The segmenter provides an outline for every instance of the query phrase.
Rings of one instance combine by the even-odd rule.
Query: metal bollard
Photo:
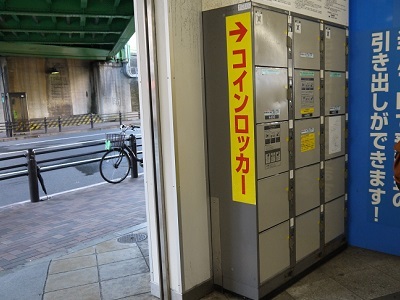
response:
[[[94,114],[90,113],[90,120],[91,128],[93,129],[94,128],[93,119],[93,115]]]
[[[13,125],[11,121],[6,121],[6,127],[7,137],[12,137],[13,135]]]
[[[35,154],[33,149],[28,149],[27,156],[28,176],[29,186],[30,196],[31,202],[38,202],[40,201],[38,185],[37,168],[37,164],[35,158]]]
[[[44,125],[45,133],[49,132],[48,131],[48,126],[47,119],[48,118],[44,117]]]
[[[122,125],[122,114],[123,113],[119,112],[119,124]]]
[[[58,120],[59,133],[60,132],[62,131],[61,126],[61,118],[59,115]]]
[[[136,160],[132,157],[131,160],[131,165],[132,167],[131,172],[131,176],[134,178],[138,178],[138,165]],[[130,147],[136,157],[137,155],[137,148],[136,137],[132,134],[131,133],[129,140]]]

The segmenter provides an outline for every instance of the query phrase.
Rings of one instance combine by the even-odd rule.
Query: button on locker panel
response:
[[[345,194],[345,156],[340,157],[325,161],[325,185],[324,183],[325,191],[325,202],[328,202]]]
[[[324,28],[325,50],[325,70],[335,71],[339,71],[346,72],[346,33],[345,29],[343,29],[328,25],[325,25]]]
[[[259,8],[254,8],[254,42],[255,52],[254,63],[259,66],[282,67],[287,67],[287,24],[288,22],[287,15]]]
[[[344,218],[345,200],[343,196],[339,198],[334,200],[330,202],[325,204],[325,244],[331,241],[337,237],[345,233],[344,222]]]
[[[259,234],[259,252],[260,266],[259,270],[260,274],[260,283],[261,283],[288,268],[290,264],[290,260],[289,241],[288,237],[289,235],[289,223],[288,221],[274,227]]]
[[[296,216],[314,208],[319,207],[320,203],[320,164],[315,164],[295,170],[295,200]]]
[[[313,252],[319,249],[320,243],[320,229],[319,231],[320,223],[320,209],[319,207],[302,215],[296,218],[296,262],[304,258]]]
[[[345,114],[346,110],[345,103],[345,90],[346,82],[345,73],[339,72],[325,72],[325,115],[330,115]]]
[[[316,163],[320,161],[320,118],[315,119],[295,120],[295,126],[294,124],[295,134],[295,168],[299,168],[308,165]]]
[[[293,51],[294,67],[301,69],[311,69],[320,70],[320,27],[319,23],[299,18],[294,18],[293,29]]]
[[[257,139],[256,143],[257,151],[257,178],[260,179],[269,176],[288,171],[289,167],[288,137],[288,122],[274,122],[272,123],[257,124],[256,129]]]
[[[256,123],[270,122],[273,121],[288,120],[288,111],[287,88],[287,69],[281,68],[274,68],[256,67],[255,75],[256,79]]]
[[[257,181],[258,191],[258,214],[259,232],[263,231],[269,228],[289,219],[289,206],[288,195],[289,173],[287,172],[262,179]]]
[[[295,117],[296,119],[300,119],[320,116],[320,71],[294,70],[294,95]]]
[[[345,154],[345,115],[339,115],[337,116],[331,116],[325,118],[325,159],[330,159],[336,157],[341,156]]]

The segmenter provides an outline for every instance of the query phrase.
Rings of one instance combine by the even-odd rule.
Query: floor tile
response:
[[[227,300],[228,298],[223,293],[219,293],[214,291],[214,292],[211,293],[200,299],[203,300]]]
[[[137,295],[143,296],[141,294],[150,292],[150,276],[147,272],[147,274],[138,274],[109,280],[101,282],[101,288],[102,292],[103,300],[112,300]]]
[[[383,253],[366,249],[364,249],[356,247],[349,247],[346,251],[350,254],[356,256],[356,257],[365,261],[370,265],[374,267],[376,266],[395,265],[399,265],[400,267],[400,256],[397,256]]]
[[[379,264],[381,265],[375,264],[374,268],[380,271],[390,277],[398,281],[400,281],[400,263],[393,263],[389,264]]]
[[[280,293],[280,294],[273,298],[271,299],[274,300],[292,300],[296,299],[294,298],[288,293],[286,292],[282,292],[284,293]]]
[[[362,299],[332,279],[330,278],[312,282],[311,283],[289,288],[286,291],[289,295],[296,299],[303,300],[337,300],[341,299],[346,300],[360,300]]]
[[[353,272],[339,276],[335,276],[334,279],[342,285],[364,299],[371,299],[393,293],[400,290],[400,282],[391,278],[379,271],[371,267],[370,269],[365,269],[361,271]]]
[[[77,257],[83,256],[90,255],[95,253],[95,247],[90,247],[74,252],[71,253],[62,257],[61,259]]]
[[[318,268],[306,275],[302,278],[300,279],[291,286],[295,287],[300,286],[305,284],[309,284],[314,282],[326,279],[327,279],[331,278],[320,269]]]
[[[49,270],[49,274],[53,274],[65,272],[91,267],[97,266],[96,257],[93,253],[92,255],[86,256],[75,257],[58,260],[55,260],[51,262]]]
[[[97,282],[99,281],[97,267],[89,268],[67,272],[50,275],[48,276],[45,287],[45,292],[55,291],[67,288],[79,286]]]
[[[100,278],[102,280],[106,280],[113,279],[125,276],[137,274],[142,273],[149,272],[149,269],[143,257],[132,259],[131,260],[113,263],[108,264],[99,266]]]
[[[99,283],[94,283],[92,284],[70,288],[46,293],[44,295],[43,300],[75,300],[79,299],[80,300],[97,300],[101,299],[100,292],[100,288]]]
[[[370,268],[370,264],[368,262],[357,257],[347,250],[334,257],[322,265],[319,269],[324,273],[329,276],[334,276],[362,270]]]
[[[120,243],[115,239],[112,240],[103,242],[97,245],[96,246],[96,252],[98,253],[102,253],[112,251],[129,248],[131,245],[127,243]]]
[[[150,293],[146,293],[144,294],[136,295],[134,296],[130,296],[122,299],[125,300],[158,300],[160,299],[156,297],[151,295]]]
[[[400,298],[400,292],[395,292],[397,293],[387,295],[373,299],[374,300],[399,300]]]
[[[115,262],[122,261],[135,258],[142,257],[141,251],[139,249],[137,245],[132,245],[131,247],[124,249],[107,252],[101,253],[98,254],[97,257],[99,265],[107,264]]]

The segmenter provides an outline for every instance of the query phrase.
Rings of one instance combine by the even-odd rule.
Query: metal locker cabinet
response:
[[[294,68],[303,69],[311,69],[320,70],[320,26],[318,22],[314,22],[307,20],[299,18],[294,18],[293,29],[293,50]]]
[[[259,66],[282,67],[287,67],[287,27],[288,23],[287,19],[287,15],[259,8],[254,8],[254,64]]]
[[[345,211],[344,213],[345,205],[345,201],[344,196],[339,198],[338,198],[329,202],[325,204],[325,244],[331,241],[337,237],[345,233],[344,224]]]
[[[337,72],[325,72],[325,114],[326,116],[330,115],[345,114],[346,110],[346,105],[345,101],[346,97],[345,93],[346,83],[346,77],[345,73]]]
[[[325,70],[335,71],[339,71],[346,72],[346,30],[333,26],[329,25],[325,25],[324,28],[325,53]]]
[[[294,70],[294,96],[295,118],[300,119],[320,116],[320,71]]]
[[[281,68],[274,68],[256,67],[255,73],[256,95],[255,99],[256,109],[255,117],[256,119],[256,123],[259,123],[275,121],[288,120],[288,111],[287,88],[287,69]]]
[[[297,216],[320,205],[320,163],[316,164],[297,169],[296,168],[294,178],[295,180],[295,204],[296,216]]]
[[[308,165],[316,163],[320,161],[320,119],[319,118],[315,119],[296,120],[294,123],[295,139],[295,168],[299,168]]]
[[[296,262],[304,258],[313,252],[319,249],[320,245],[320,207],[296,217]]]
[[[262,283],[268,279],[288,268],[290,264],[289,235],[289,222],[287,221],[276,226],[259,234],[259,267],[260,283]]]
[[[345,124],[345,115],[340,115],[338,116],[331,116],[325,118],[325,159],[330,159],[336,157],[341,156],[345,154],[345,137],[346,133]]]
[[[325,161],[325,185],[324,183],[325,191],[325,202],[328,202],[332,200],[345,194],[345,156],[340,157]]]
[[[288,195],[289,177],[289,173],[286,172],[259,180],[257,183],[258,196],[257,194],[258,204],[258,224],[259,232],[263,231],[269,228],[289,219],[289,202]]]
[[[288,171],[289,167],[288,137],[288,122],[275,122],[271,123],[258,124],[256,127],[256,133],[257,141],[256,139],[257,159],[257,178],[260,179],[269,176]]]

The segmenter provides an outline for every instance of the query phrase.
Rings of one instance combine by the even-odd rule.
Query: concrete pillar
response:
[[[148,89],[155,83],[150,81],[145,69],[148,65],[144,32],[143,1],[135,1],[137,15],[138,49],[143,133],[145,138],[144,145],[146,184],[146,189],[148,196],[148,219],[152,262],[152,292],[157,295],[158,277],[158,266],[155,213],[156,184],[154,179],[155,171],[152,159],[154,152],[162,148],[162,179],[165,210],[170,287],[172,299],[198,299],[208,293],[212,287],[209,205],[206,176],[206,165],[202,65],[201,0],[190,1],[171,0],[155,1],[155,21],[157,64],[157,85],[159,101],[159,116],[152,116]],[[151,131],[151,124],[159,121],[161,145],[155,145],[146,138]]]
[[[132,112],[131,101],[131,97],[129,79],[122,73],[122,63],[110,62],[97,62],[94,69],[95,93],[96,97],[97,111],[100,114],[112,114],[120,112]]]

